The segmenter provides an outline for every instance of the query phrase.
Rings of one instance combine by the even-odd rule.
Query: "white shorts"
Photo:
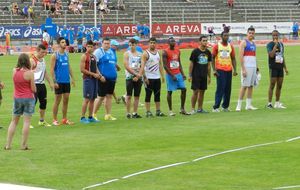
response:
[[[257,69],[256,67],[248,68],[246,66],[245,70],[246,68],[246,73],[247,73],[246,77],[243,77],[242,72],[241,75],[241,85],[244,87],[253,87],[256,79],[257,78],[256,74],[257,75],[256,71]]]

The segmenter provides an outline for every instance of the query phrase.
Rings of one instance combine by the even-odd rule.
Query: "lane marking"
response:
[[[168,168],[175,167],[181,165],[188,164],[192,162],[196,162],[202,160],[214,157],[225,154],[239,151],[256,148],[259,147],[268,146],[272,145],[277,144],[294,141],[300,139],[300,135],[299,137],[292,138],[287,140],[271,142],[267,143],[252,145],[244,147],[228,150],[213,154],[205,156],[200,157],[195,159],[191,161],[181,162],[176,163],[158,167],[142,171],[127,175],[120,178],[118,178],[104,182],[99,183],[94,185],[88,186],[83,188],[83,190],[90,189],[95,187],[102,186],[106,184],[118,181],[123,179],[123,180],[128,178],[143,174],[148,173],[159,170]]]
[[[300,139],[300,136],[293,138],[287,140],[286,142],[289,142],[294,141]]]
[[[277,190],[288,189],[296,188],[300,188],[300,185],[294,185],[296,186],[291,186],[279,187],[273,188],[273,190]]]
[[[83,188],[83,190],[84,190],[96,187],[111,183],[120,180],[118,179],[114,179],[104,182],[93,185],[86,187]]]

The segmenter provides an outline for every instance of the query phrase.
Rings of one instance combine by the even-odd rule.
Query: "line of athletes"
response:
[[[211,67],[214,76],[216,77],[217,87],[215,94],[215,102],[211,112],[229,111],[232,77],[237,75],[235,52],[233,46],[228,43],[229,33],[224,32],[220,35],[223,40],[212,47],[212,54],[207,48],[207,37],[202,35],[199,39],[199,47],[193,50],[190,56],[189,74],[187,78],[182,68],[180,56],[180,51],[176,46],[176,42],[173,37],[169,38],[169,48],[162,51],[162,59],[156,47],[156,38],[149,38],[149,49],[143,51],[138,47],[135,39],[129,39],[129,48],[124,54],[124,64],[126,75],[126,118],[142,118],[138,113],[139,98],[143,83],[145,88],[145,99],[146,117],[153,117],[150,107],[150,100],[153,93],[156,111],[155,115],[159,117],[166,115],[160,110],[160,102],[161,82],[164,82],[164,69],[167,86],[167,99],[169,110],[169,116],[176,116],[172,104],[172,92],[181,89],[181,95],[180,114],[187,115],[198,113],[208,113],[203,107],[204,95],[208,85],[211,81]],[[112,105],[112,99],[117,77],[117,70],[119,70],[115,49],[118,43],[105,37],[102,42],[102,46],[95,50],[93,41],[88,41],[86,45],[87,52],[82,55],[80,62],[80,69],[83,75],[83,95],[84,99],[82,107],[81,123],[98,122],[97,113],[100,107],[104,102],[105,113],[104,120],[117,120],[111,115]],[[39,100],[40,116],[39,126],[52,126],[44,120],[47,101],[47,91],[44,78],[55,91],[55,98],[53,108],[53,120],[52,125],[71,125],[75,123],[67,119],[68,102],[71,89],[71,84],[75,85],[74,75],[70,66],[65,40],[60,37],[57,41],[60,50],[52,55],[50,70],[52,81],[46,71],[46,66],[44,58],[47,52],[46,46],[38,45],[36,54],[31,56],[31,63],[37,91],[35,95],[36,101]],[[256,59],[256,46],[254,40],[255,28],[248,28],[246,39],[242,41],[239,48],[241,72],[241,86],[236,111],[241,111],[243,99],[247,91],[245,110],[257,110],[252,104],[252,96],[253,88],[257,82],[258,69]],[[289,74],[284,59],[284,46],[279,40],[279,32],[275,30],[272,33],[273,40],[267,46],[269,58],[270,78],[269,94],[267,108],[273,108],[272,103],[273,90],[276,85],[276,99],[274,108],[285,108],[280,101],[280,94],[283,81],[284,73]],[[190,81],[193,92],[191,99],[191,112],[185,111],[186,91],[185,82],[186,78]],[[60,101],[63,100],[62,111],[63,115],[60,123],[57,118]],[[88,109],[88,117],[85,116]]]

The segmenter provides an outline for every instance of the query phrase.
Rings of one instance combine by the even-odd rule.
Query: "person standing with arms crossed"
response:
[[[151,111],[150,110],[150,102],[152,93],[153,91],[156,110],[156,116],[161,117],[166,115],[160,110],[160,102],[161,86],[161,82],[164,82],[163,72],[163,68],[158,50],[156,50],[156,43],[157,41],[155,37],[151,37],[149,40],[149,49],[148,49],[143,53],[141,63],[141,73],[145,72],[144,76],[145,88],[146,95],[145,97],[146,117],[153,117],[153,115]]]
[[[132,38],[129,41],[130,50],[127,50],[124,54],[124,63],[126,79],[126,106],[127,114],[126,116],[128,119],[133,118],[143,118],[137,113],[142,84],[142,75],[140,67],[141,67],[141,61],[142,53],[136,50],[137,42],[136,40]],[[131,111],[131,99],[133,92],[134,91],[133,113],[131,114],[130,109]]]
[[[237,75],[236,68],[236,62],[235,53],[233,45],[232,45],[228,43],[229,35],[227,32],[222,32],[221,35],[222,41],[214,45],[212,52],[212,65],[214,76],[216,77],[217,87],[215,94],[215,104],[214,104],[212,112],[220,112],[219,108],[222,100],[223,98],[222,111],[227,112],[229,111],[230,98],[231,94],[232,75],[235,76]],[[233,72],[232,74],[232,70],[233,68]]]
[[[256,46],[253,40],[254,40],[255,30],[253,27],[249,27],[247,31],[247,38],[241,42],[239,49],[241,68],[241,74],[242,72],[241,81],[241,85],[238,102],[237,104],[236,111],[241,111],[242,104],[243,98],[247,90],[246,108],[245,106],[246,111],[247,110],[257,110],[257,108],[253,106],[252,105],[252,101],[253,87],[255,83],[257,76],[258,69],[257,65],[256,56]]]
[[[71,88],[71,82],[73,87],[75,87],[75,81],[74,77],[69,61],[69,56],[66,50],[67,45],[65,40],[64,37],[60,37],[57,39],[57,43],[59,46],[59,50],[52,55],[50,61],[51,65],[50,68],[50,72],[53,80],[55,91],[55,97],[53,107],[53,126],[57,126],[61,124],[66,125],[72,125],[75,123],[67,119],[68,105]],[[62,99],[63,101],[62,109],[63,117],[60,124],[58,121],[58,117],[57,117],[59,105]],[[72,80],[70,82],[70,76]]]
[[[275,92],[276,98],[274,108],[279,108],[283,109],[287,108],[281,104],[283,103],[280,103],[281,90],[284,78],[284,72],[285,72],[287,76],[288,72],[288,69],[287,69],[284,57],[284,47],[283,43],[279,41],[279,33],[276,29],[272,32],[272,36],[273,40],[267,44],[268,57],[270,73],[270,82],[268,94],[268,101],[267,108],[273,108],[272,103],[273,91],[276,84],[276,94]]]
[[[29,150],[28,144],[29,128],[31,121],[32,114],[34,113],[35,101],[34,94],[36,91],[36,86],[34,82],[34,74],[31,70],[31,66],[29,56],[23,53],[19,56],[17,66],[13,70],[14,94],[13,115],[12,120],[9,126],[7,136],[7,140],[6,144],[4,148],[6,150],[10,150],[11,148],[13,137],[15,133],[16,127],[18,124],[21,116],[23,115],[23,124],[22,137],[21,150]]]
[[[191,82],[191,89],[193,90],[193,94],[191,98],[191,102],[192,108],[191,114],[200,113],[209,113],[203,109],[204,94],[206,89],[207,89],[207,84],[210,84],[211,78],[211,65],[212,57],[211,53],[207,48],[207,46],[208,40],[206,36],[201,36],[199,39],[199,47],[193,50],[190,57],[189,76],[189,82]],[[198,108],[196,112],[195,107],[197,100],[198,102]]]
[[[53,85],[50,81],[50,78],[46,70],[46,63],[44,57],[47,53],[47,49],[46,49],[45,45],[41,44],[37,47],[36,53],[31,55],[31,60],[30,58],[31,64],[31,69],[33,70],[34,74],[34,79],[36,87],[36,92],[35,94],[36,104],[38,100],[39,102],[39,108],[40,118],[38,124],[39,126],[50,127],[51,125],[45,121],[45,114],[47,103],[47,89],[45,83],[45,78],[50,86],[50,87],[52,91],[54,87]]]
[[[175,38],[171,37],[170,37],[168,42],[169,44],[169,48],[163,51],[163,56],[162,54],[164,68],[166,72],[167,90],[167,100],[169,108],[169,116],[173,116],[177,115],[172,111],[172,92],[177,90],[178,89],[182,90],[181,91],[181,101],[180,114],[186,115],[190,115],[185,111],[186,91],[186,87],[184,81],[186,77],[182,68],[180,56],[181,54],[179,49],[175,48],[176,44]]]

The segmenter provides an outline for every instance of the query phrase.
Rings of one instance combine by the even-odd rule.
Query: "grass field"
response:
[[[300,141],[284,141],[294,137],[300,136],[300,104],[299,85],[300,77],[299,56],[300,48],[296,46],[286,47],[286,61],[290,74],[285,80],[282,92],[282,102],[289,108],[285,110],[269,110],[264,108],[267,102],[268,76],[267,56],[265,47],[259,47],[257,53],[259,67],[262,73],[262,79],[260,85],[254,92],[253,104],[260,110],[239,112],[199,114],[188,116],[182,116],[178,114],[179,108],[179,91],[173,94],[174,110],[178,113],[175,117],[129,120],[125,118],[125,108],[123,104],[113,104],[113,115],[117,117],[118,121],[102,121],[98,124],[88,125],[83,125],[79,123],[81,111],[82,91],[82,81],[79,69],[79,54],[71,54],[70,59],[76,78],[77,86],[72,89],[69,106],[69,118],[77,123],[71,127],[52,127],[46,128],[36,127],[30,130],[29,144],[31,151],[19,151],[21,136],[21,124],[18,128],[11,151],[0,150],[0,182],[29,185],[57,189],[81,189],[85,187],[114,179],[119,179],[111,183],[93,188],[107,190],[216,190],[265,190],[277,187],[300,185]],[[12,88],[11,72],[16,63],[17,56],[5,56],[0,58],[0,79],[5,82],[6,87],[2,92],[4,97],[0,112],[0,125],[4,127],[0,131],[0,147],[5,145],[6,133],[11,117],[13,86]],[[211,111],[214,99],[215,85],[215,78],[207,90],[204,103],[204,108]],[[231,110],[235,109],[240,82],[240,76],[233,78]],[[121,177],[138,172],[179,162],[187,162],[180,165],[150,172],[124,179]],[[195,159],[229,150],[278,141],[278,143],[233,151],[192,162]],[[124,69],[119,74],[119,78],[116,88],[116,92],[119,96],[125,92]],[[46,120],[50,122],[53,99],[53,92],[48,91],[48,108]],[[182,59],[183,65],[186,71],[191,50],[182,50]],[[165,83],[162,88],[162,111],[167,113],[166,88]],[[190,110],[190,100],[191,94],[190,85],[187,81],[188,93],[186,109]],[[37,124],[39,118],[37,111],[33,117],[33,125]],[[140,113],[144,116],[145,109],[140,106]],[[122,56],[120,52],[118,61],[122,63]],[[97,116],[103,116],[103,107]],[[141,96],[144,99],[144,90]],[[151,108],[154,112],[154,103]],[[49,55],[47,59],[49,64]]]

